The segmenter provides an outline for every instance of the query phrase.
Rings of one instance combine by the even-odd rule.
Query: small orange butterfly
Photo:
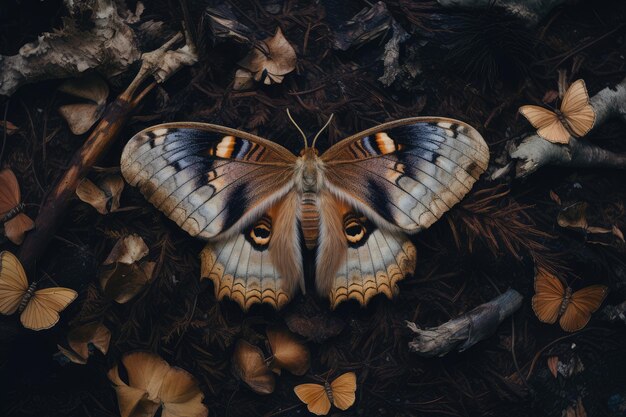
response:
[[[34,223],[32,219],[22,212],[24,207],[21,201],[21,195],[18,181],[15,175],[11,169],[6,168],[0,171],[0,223],[4,223],[4,232],[7,238],[17,245],[22,244],[26,232],[34,228]]]
[[[572,289],[565,285],[554,275],[540,268],[535,278],[535,294],[532,299],[532,306],[536,315],[541,322],[552,324],[560,317],[559,322],[564,331],[573,332],[580,330],[586,326],[590,319],[593,312],[597,311],[607,294],[608,288],[603,285],[592,285],[572,293]]]
[[[537,130],[538,135],[547,140],[554,143],[565,144],[569,143],[570,136],[581,137],[585,135],[591,130],[594,125],[596,117],[595,111],[589,102],[589,96],[583,79],[574,82],[565,93],[559,110],[552,111],[538,106],[530,105],[520,106],[519,111]]]
[[[319,415],[326,415],[330,411],[331,403],[341,410],[346,410],[353,405],[355,401],[356,383],[356,376],[354,372],[349,372],[341,375],[329,384],[326,380],[323,385],[311,383],[303,384],[294,387],[294,391],[300,400],[306,404],[309,411],[314,414]]]

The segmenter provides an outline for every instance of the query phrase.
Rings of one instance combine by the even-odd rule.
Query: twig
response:
[[[479,306],[457,318],[449,321],[435,328],[421,329],[414,323],[406,322],[407,326],[416,334],[412,342],[409,342],[409,349],[423,356],[442,356],[454,349],[462,352],[491,335],[502,321],[513,313],[521,306],[522,296],[516,290],[510,289],[501,295]]]
[[[153,87],[155,83],[149,85],[137,94],[137,90],[150,76],[154,76],[157,80],[165,80],[183,66],[195,61],[191,59],[193,51],[187,50],[183,52],[184,58],[176,61],[177,55],[173,55],[186,48],[186,46],[176,51],[169,50],[176,42],[182,39],[182,35],[178,33],[160,48],[142,56],[142,65],[138,73],[126,90],[119,95],[116,100],[108,106],[103,117],[84,144],[75,154],[70,163],[69,168],[53,189],[48,194],[35,221],[35,229],[27,235],[20,252],[20,259],[26,268],[32,267],[45,250],[48,244],[54,235],[63,217],[79,183],[104,154],[115,140],[133,110]]]

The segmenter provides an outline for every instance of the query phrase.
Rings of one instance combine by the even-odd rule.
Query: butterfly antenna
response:
[[[316,135],[313,140],[311,147],[315,148],[316,141],[322,132],[328,127],[331,122],[333,118],[334,114],[330,114],[332,115],[330,116],[325,124]]]
[[[287,107],[286,111],[289,118],[293,125],[295,126],[302,136],[303,137],[305,149],[308,148],[307,138],[305,134],[299,126],[292,117],[288,108]]]

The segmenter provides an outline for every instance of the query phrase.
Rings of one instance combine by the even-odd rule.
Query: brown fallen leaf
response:
[[[86,359],[90,352],[89,347],[90,345],[101,352],[104,356],[108,351],[111,335],[111,334],[108,328],[103,324],[99,322],[92,322],[74,328],[69,332],[67,337],[69,346],[78,354]]]
[[[67,122],[73,134],[78,135],[86,133],[100,118],[104,112],[109,92],[108,86],[104,80],[94,72],[83,77],[66,81],[59,87],[59,91],[63,92],[70,95],[87,100],[88,102],[69,104],[60,106],[58,110],[61,115]]]
[[[294,49],[284,36],[280,28],[278,28],[275,35],[271,38],[256,43],[250,53],[239,62],[239,65],[253,74],[254,80],[261,82],[267,85],[274,83],[281,83],[285,75],[289,73],[295,69],[297,57]]]
[[[132,352],[124,355],[121,362],[126,371],[128,383],[124,382],[120,375],[118,364],[108,372],[108,376],[114,385],[117,395],[121,417],[150,417],[155,415],[159,408],[162,408],[161,417],[204,417],[208,415],[208,410],[202,402],[204,397],[194,377],[183,369],[171,366],[159,356],[153,353],[145,352]]]
[[[131,234],[118,240],[105,260],[99,273],[100,284],[105,296],[121,304],[125,303],[135,297],[152,278],[154,268],[157,263],[148,261],[140,261],[148,254],[149,250],[147,246],[141,237],[135,234]]]
[[[80,200],[89,204],[97,210],[101,214],[105,215],[118,210],[120,206],[120,199],[124,186],[124,181],[120,175],[111,175],[106,177],[101,181],[97,185],[88,179],[83,179],[79,184],[76,190],[76,193]]]
[[[266,332],[270,349],[272,353],[272,359],[270,363],[270,367],[274,373],[280,374],[281,369],[286,369],[292,374],[300,376],[305,374],[310,367],[310,353],[308,348],[305,343],[300,340],[300,338],[286,329],[278,327],[269,327]]]
[[[232,370],[236,377],[245,383],[255,392],[259,394],[269,394],[273,392],[275,387],[275,379],[274,375],[267,365],[260,349],[244,340],[240,340],[236,343],[233,355]]]
[[[148,254],[149,250],[142,238],[136,234],[132,234],[119,239],[114,246],[103,264],[108,265],[117,262],[128,264],[132,264],[140,260]]]

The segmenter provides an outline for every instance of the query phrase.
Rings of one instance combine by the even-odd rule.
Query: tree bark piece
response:
[[[95,69],[105,76],[110,77],[121,73],[130,65],[139,59],[141,54],[137,46],[134,32],[119,14],[114,0],[64,0],[71,18],[65,19],[63,29],[40,35],[37,41],[22,46],[16,56],[0,56],[0,95],[11,95],[22,85],[48,79],[75,77],[90,69]],[[76,21],[81,13],[89,11],[91,18],[91,26],[86,30]]]
[[[512,159],[516,161],[515,174],[517,178],[528,176],[543,166],[552,165],[574,167],[599,167],[621,169],[626,169],[626,155],[618,154],[599,147],[582,138],[571,138],[568,145],[561,145],[552,143],[535,134],[525,138],[517,147],[513,148],[509,154]],[[596,113],[595,127],[600,125],[610,118],[617,116],[626,122],[626,78],[614,87],[608,87],[600,91],[589,100]]]
[[[523,296],[512,288],[488,302],[483,304],[464,314],[437,327],[425,329],[421,329],[413,322],[406,322],[408,328],[416,334],[413,341],[409,342],[409,349],[414,352],[426,357],[443,356],[454,349],[463,352],[478,342],[492,335],[501,322],[516,311],[521,305]]]

